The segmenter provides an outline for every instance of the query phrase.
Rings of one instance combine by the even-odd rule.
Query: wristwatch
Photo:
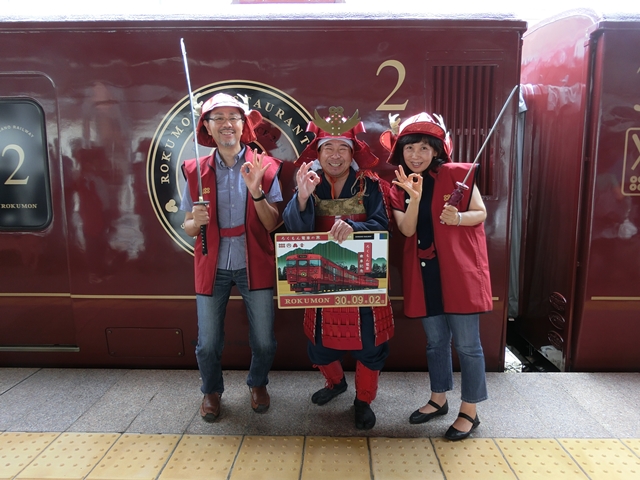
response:
[[[265,193],[262,189],[260,190],[261,194],[258,198],[252,196],[250,192],[251,198],[252,198],[254,202],[258,202],[265,199],[266,198]]]

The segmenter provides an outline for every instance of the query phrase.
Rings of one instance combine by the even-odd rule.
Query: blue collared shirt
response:
[[[241,168],[245,161],[246,145],[235,157],[233,165],[229,167],[225,164],[217,149],[215,154],[217,209],[218,227],[223,228],[232,228],[244,224],[248,191],[241,173]],[[243,234],[236,237],[221,237],[218,255],[218,269],[235,270],[246,268],[246,236]],[[270,203],[282,201],[282,195],[277,177],[272,184],[270,191],[266,193],[266,200]],[[189,193],[189,187],[187,182],[183,191],[180,209],[186,212],[192,212],[193,202]]]

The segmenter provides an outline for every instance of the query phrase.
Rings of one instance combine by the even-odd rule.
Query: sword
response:
[[[456,182],[456,188],[452,193],[448,202],[447,205],[453,206],[457,206],[463,197],[465,191],[469,190],[469,186],[465,185],[468,178],[473,170],[475,165],[477,164],[482,153],[498,124],[513,96],[520,85],[516,85],[513,89],[510,94],[498,115],[492,127],[465,177],[462,182]]]
[[[197,136],[195,112],[193,104],[194,99],[192,92],[187,57],[185,46],[183,38],[181,38],[180,41],[184,66],[189,96],[189,101],[191,113],[196,157],[196,168],[198,180],[198,190],[199,198],[198,202],[194,202],[194,205],[203,205],[208,206],[210,202],[203,199],[203,191],[202,186],[201,171],[200,167]],[[202,245],[202,254],[207,256],[208,252],[206,238],[206,225],[201,225],[200,230]]]

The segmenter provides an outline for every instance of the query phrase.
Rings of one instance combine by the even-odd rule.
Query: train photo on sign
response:
[[[314,254],[297,254],[286,257],[286,277],[291,289],[296,292],[309,292],[313,293],[326,292],[335,292],[348,290],[377,289],[379,283],[377,279],[352,271],[347,268],[338,265],[320,255]]]

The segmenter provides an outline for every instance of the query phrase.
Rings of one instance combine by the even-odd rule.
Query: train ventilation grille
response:
[[[447,127],[451,133],[454,147],[453,162],[473,162],[493,124],[498,111],[495,107],[495,84],[496,65],[458,65],[456,66],[433,66],[433,72],[434,112],[443,115]],[[492,181],[495,157],[490,161],[492,152],[498,136],[496,131],[479,160],[480,171],[477,183],[483,196],[493,195]]]

